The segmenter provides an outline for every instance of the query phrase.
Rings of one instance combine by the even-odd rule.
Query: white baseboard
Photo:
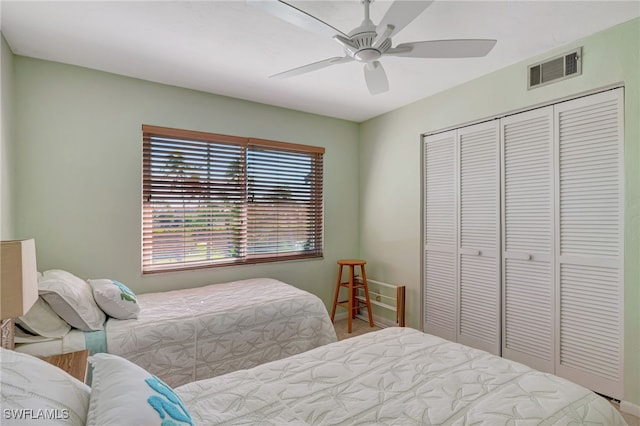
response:
[[[630,402],[622,400],[621,402],[620,400],[620,411],[630,414],[637,417],[640,417],[640,405],[634,404]]]
[[[374,324],[379,327],[382,328],[392,327],[396,327],[399,325],[396,323],[386,318],[378,316],[374,314],[373,316]],[[368,317],[366,315],[358,314],[356,317],[362,320],[367,321],[368,321]]]
[[[347,312],[342,310],[340,311],[342,312],[337,312],[335,315],[334,319],[335,321],[340,320],[346,319],[347,317]]]
[[[373,316],[374,324],[381,328],[394,327],[398,326],[398,324],[388,319],[379,316],[374,314]],[[335,320],[347,320],[347,311],[343,311],[335,314]],[[360,314],[356,315],[356,317],[361,320],[368,321],[368,316]]]

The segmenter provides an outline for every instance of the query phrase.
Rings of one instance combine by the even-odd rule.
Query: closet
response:
[[[424,331],[499,355],[572,380],[603,394],[621,399],[623,391],[623,228],[623,89],[619,88],[423,137],[423,232],[423,267]]]

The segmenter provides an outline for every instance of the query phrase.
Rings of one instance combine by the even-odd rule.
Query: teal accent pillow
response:
[[[159,394],[148,397],[147,402],[156,410],[163,421],[162,424],[168,424],[175,425],[174,421],[179,421],[189,425],[193,425],[191,417],[182,401],[168,385],[155,376],[152,376],[144,381]]]
[[[101,353],[91,356],[89,360],[93,367],[93,379],[91,393],[87,415],[87,426],[98,425],[116,425],[120,426],[135,425],[150,425],[173,426],[194,425],[191,416],[183,402],[171,387],[158,378],[142,368],[123,358],[110,354]]]
[[[117,280],[107,279],[94,279],[88,281],[93,291],[94,298],[98,306],[108,315],[117,319],[132,319],[137,318],[140,310],[136,295],[125,285]]]

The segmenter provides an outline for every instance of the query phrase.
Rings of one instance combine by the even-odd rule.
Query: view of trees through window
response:
[[[306,152],[303,146],[274,142],[143,126],[143,272],[152,272],[322,256],[322,148],[310,147]]]

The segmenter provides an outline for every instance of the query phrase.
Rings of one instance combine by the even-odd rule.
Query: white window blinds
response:
[[[243,138],[143,125],[143,208],[142,265],[143,273],[149,273],[246,263],[253,263],[315,257],[322,257],[323,193],[323,148],[256,139]]]

